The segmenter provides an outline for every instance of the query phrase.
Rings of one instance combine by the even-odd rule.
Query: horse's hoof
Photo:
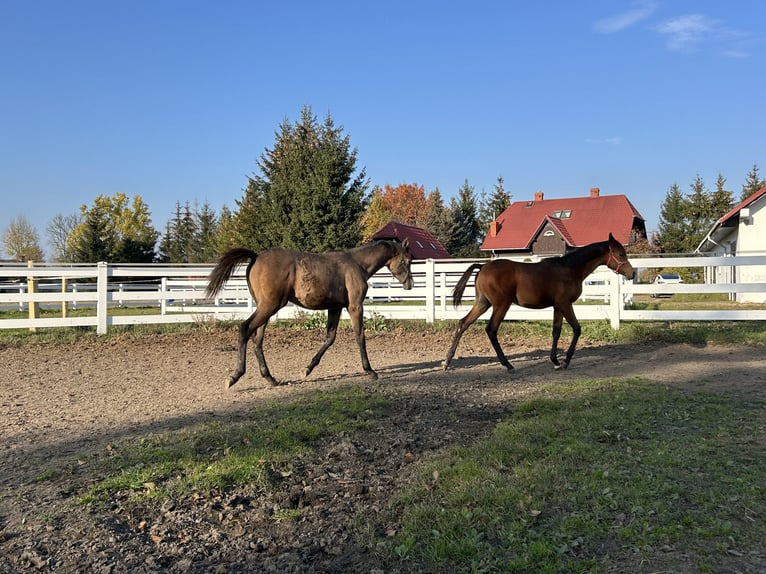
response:
[[[445,371],[449,370],[450,366],[448,362],[444,361],[442,363],[442,367],[444,371]]]
[[[515,369],[512,365],[508,364],[506,367],[508,372],[512,372],[516,370]]]
[[[378,374],[374,371],[368,371],[367,373],[371,380],[378,380]]]
[[[230,377],[227,381],[225,387],[225,389],[228,389],[232,387],[236,382],[236,380],[232,377]]]
[[[270,384],[272,386],[279,386],[280,384],[276,379],[271,376],[268,376],[264,377]]]

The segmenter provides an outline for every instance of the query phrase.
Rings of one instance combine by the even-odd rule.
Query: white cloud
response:
[[[693,51],[704,41],[719,34],[719,22],[699,14],[691,14],[667,20],[657,26],[656,31],[667,38],[667,45],[669,49],[677,51]]]
[[[632,26],[650,17],[656,8],[656,4],[651,2],[643,2],[636,8],[611,17],[598,20],[594,23],[593,28],[598,32],[606,34],[616,33]]]
[[[612,136],[614,137],[600,138],[601,139],[587,138],[585,141],[590,144],[601,145],[609,145],[616,146],[622,144],[624,140],[624,138],[620,136]]]

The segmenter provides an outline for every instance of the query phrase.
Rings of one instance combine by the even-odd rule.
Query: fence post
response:
[[[623,305],[621,288],[622,276],[615,274],[610,278],[610,295],[609,314],[612,328],[616,330],[620,328],[620,316]]]
[[[97,267],[97,300],[96,304],[97,320],[97,334],[102,335],[107,333],[108,317],[108,267],[106,262],[98,262]]]
[[[161,279],[160,288],[161,295],[160,302],[160,307],[161,315],[167,315],[167,297],[166,293],[167,289],[167,277],[163,276]]]
[[[430,324],[434,323],[435,317],[435,309],[436,305],[435,296],[435,267],[433,259],[430,258],[425,261],[425,288],[426,322]]]
[[[68,314],[68,304],[66,299],[62,299],[61,306],[62,318],[67,318]],[[61,279],[61,293],[66,294],[68,288],[67,277],[63,276]]]
[[[28,307],[30,320],[39,319],[40,315],[39,302],[30,300]],[[28,294],[33,294],[37,292],[37,282],[36,278],[32,276],[27,276],[27,290]],[[34,262],[32,259],[27,262],[27,268],[34,268]],[[37,328],[33,326],[29,328],[30,332],[37,333]]]

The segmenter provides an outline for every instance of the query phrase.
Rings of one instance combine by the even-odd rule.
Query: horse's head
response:
[[[412,289],[414,282],[411,273],[411,268],[412,256],[409,249],[408,239],[406,237],[402,243],[396,241],[390,242],[393,244],[395,252],[386,264],[391,273],[401,282],[405,290]]]
[[[628,279],[633,279],[635,272],[629,261],[625,250],[622,244],[614,238],[610,231],[608,242],[608,253],[606,265],[616,273],[622,274]]]

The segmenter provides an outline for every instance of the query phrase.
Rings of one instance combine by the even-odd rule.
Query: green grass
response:
[[[169,496],[193,493],[208,495],[236,486],[251,485],[260,490],[267,490],[281,473],[288,473],[293,460],[307,453],[319,442],[342,433],[351,433],[363,428],[371,418],[378,416],[383,401],[354,386],[326,392],[315,392],[287,404],[283,402],[254,410],[245,417],[224,422],[207,422],[182,431],[150,435],[112,445],[105,455],[95,462],[97,478],[81,496],[82,503],[99,503],[121,493],[136,501],[145,498],[163,499]]]
[[[513,416],[498,425],[490,437],[467,448],[456,448],[424,464],[416,484],[397,495],[396,510],[401,516],[402,527],[387,547],[390,555],[425,571],[482,572],[571,572],[636,571],[639,564],[661,561],[665,553],[684,552],[690,557],[693,570],[703,572],[729,553],[742,556],[753,550],[762,552],[766,533],[766,462],[764,405],[735,401],[708,394],[688,394],[631,380],[588,381],[570,388],[550,387],[540,396],[520,404]]]

